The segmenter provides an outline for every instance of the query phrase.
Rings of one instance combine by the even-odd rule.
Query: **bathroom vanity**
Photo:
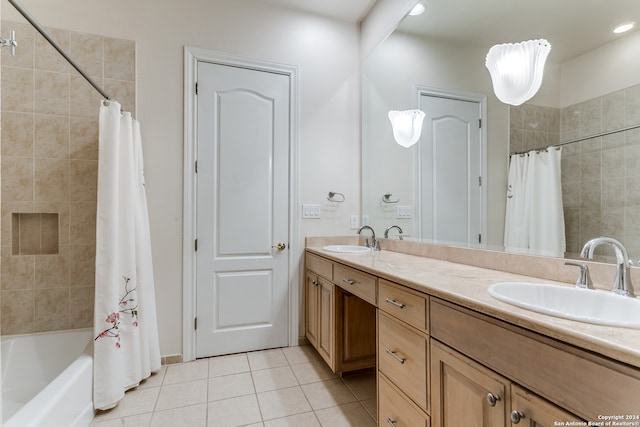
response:
[[[640,425],[640,330],[593,325],[539,314],[505,304],[490,297],[486,290],[492,283],[506,281],[550,283],[555,281],[386,250],[361,254],[331,253],[311,244],[305,251],[306,287],[306,336],[335,372],[345,372],[370,366],[377,366],[378,424],[397,426],[502,426],[519,424],[530,426],[601,425]]]

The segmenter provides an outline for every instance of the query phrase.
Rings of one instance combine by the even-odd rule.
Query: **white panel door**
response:
[[[481,111],[480,103],[464,100],[420,94],[420,109],[426,113],[421,141],[420,156],[421,186],[420,184],[422,238],[445,244],[479,246],[482,227],[482,193],[481,188],[482,164],[482,150],[480,126]]]
[[[270,72],[204,62],[198,62],[197,127],[197,273],[197,303],[196,358],[284,346],[288,345],[288,254],[290,87],[289,76]]]

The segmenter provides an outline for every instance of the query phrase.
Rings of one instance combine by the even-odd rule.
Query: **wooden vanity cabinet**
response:
[[[581,419],[560,408],[457,352],[432,339],[431,347],[432,393],[432,427],[456,427],[460,426],[479,427],[501,427],[514,425],[534,427],[553,427],[569,421],[582,421]]]
[[[306,336],[309,341],[316,349],[329,366],[334,366],[334,343],[335,339],[334,328],[334,285],[327,280],[309,271],[306,274],[306,285],[305,289],[306,307]]]
[[[333,372],[346,372],[375,366],[376,334],[375,323],[376,307],[367,301],[374,300],[377,292],[375,278],[362,272],[332,262],[324,258],[307,253],[305,259],[306,268],[305,277],[305,333],[307,338],[323,358]],[[346,287],[355,291],[361,296],[356,296],[344,289]],[[365,285],[362,281],[374,279]],[[339,272],[335,277],[334,269]],[[336,280],[342,285],[336,285]]]

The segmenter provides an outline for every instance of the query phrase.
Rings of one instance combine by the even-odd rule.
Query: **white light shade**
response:
[[[486,58],[486,66],[490,72],[495,94],[504,103],[516,106],[520,105],[534,96],[541,86],[545,62],[551,49],[549,42],[543,39],[539,39],[514,44],[510,43],[493,46],[489,51]]]
[[[409,147],[416,143],[420,138],[422,129],[422,125],[425,115],[425,113],[420,110],[407,110],[405,111],[389,111],[388,116],[392,125],[394,138],[398,144],[404,147]]]

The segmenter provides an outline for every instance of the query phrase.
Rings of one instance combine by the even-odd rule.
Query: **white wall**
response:
[[[183,49],[185,45],[216,50],[243,56],[299,66],[300,121],[299,150],[299,203],[321,203],[324,207],[322,220],[300,220],[300,244],[306,235],[331,235],[350,234],[348,217],[360,211],[359,108],[360,101],[359,74],[359,29],[357,24],[341,22],[292,11],[252,0],[119,0],[103,1],[81,0],[26,0],[21,3],[45,26],[132,40],[137,42],[137,116],[142,126],[146,179],[150,215],[162,355],[182,354],[182,214],[183,180],[182,162],[183,142]],[[323,203],[330,190],[345,193],[346,201],[336,208]],[[22,20],[11,5],[2,0],[3,19]]]
[[[636,31],[600,48],[561,64],[561,107],[569,106],[632,86],[640,83],[640,31]]]

